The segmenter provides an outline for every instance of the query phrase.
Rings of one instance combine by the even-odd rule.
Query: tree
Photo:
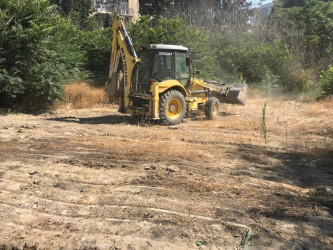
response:
[[[58,7],[58,9],[61,14],[66,17],[69,16],[73,9],[73,0],[50,0],[51,5],[52,4],[56,4]]]
[[[147,15],[157,18],[181,18],[189,25],[203,27],[213,32],[220,31],[226,32],[225,31],[234,29],[241,30],[246,30],[248,26],[249,10],[250,3],[248,4],[243,0],[226,0],[222,1],[218,0],[208,0],[204,1],[198,0],[164,0],[160,1],[154,0],[140,0],[140,14]]]
[[[301,7],[305,5],[306,1],[307,0],[282,0],[283,4],[283,7],[286,8],[297,7]]]
[[[300,19],[304,22],[305,30],[305,36],[307,45],[310,53],[314,53],[315,59],[319,60],[328,56],[328,60],[329,58],[332,63],[333,53],[333,2],[329,2],[317,0],[311,0],[307,1],[300,13]]]
[[[0,27],[0,106],[5,108],[22,107],[26,110],[33,110],[39,108],[44,108],[53,102],[55,98],[60,96],[63,84],[73,80],[77,80],[87,76],[87,72],[83,69],[86,63],[85,58],[85,54],[80,45],[84,33],[71,24],[66,20],[60,17],[56,11],[56,6],[50,5],[48,0],[29,0],[21,1],[12,0],[8,1],[0,1],[1,12]]]
[[[74,23],[76,23],[77,26],[81,27],[85,27],[91,8],[92,7],[91,0],[50,0],[51,4],[54,4],[58,5],[58,9],[62,16],[69,18],[71,18]]]
[[[167,9],[168,6],[171,6],[172,0],[139,0],[139,11],[141,15],[146,15],[158,18],[161,17],[165,9]]]
[[[293,50],[297,50],[299,52],[303,52],[304,64],[308,66],[308,67],[319,62],[324,69],[332,60],[333,46],[333,1],[317,0],[309,0],[304,3],[304,1],[294,1],[280,0],[275,2],[277,5],[270,16],[269,27],[276,27],[276,36],[288,44]]]

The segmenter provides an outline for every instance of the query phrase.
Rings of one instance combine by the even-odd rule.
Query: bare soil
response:
[[[247,106],[224,105],[221,109],[221,116],[215,121],[207,121],[201,116],[188,118],[181,125],[169,127],[156,124],[139,122],[128,115],[118,113],[116,106],[107,105],[102,107],[85,109],[72,109],[64,108],[36,115],[12,114],[0,116],[0,249],[197,249],[286,249],[331,249],[333,244],[333,157],[332,144],[333,124],[332,101],[317,103],[306,103],[291,101],[257,99],[249,100]],[[261,126],[262,106],[266,102],[267,143]]]

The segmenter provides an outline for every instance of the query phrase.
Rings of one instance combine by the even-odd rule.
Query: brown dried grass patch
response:
[[[158,159],[163,160],[168,160],[177,158],[180,159],[184,159],[192,161],[200,161],[209,162],[214,159],[214,155],[210,154],[205,147],[200,145],[193,149],[193,148],[186,144],[181,142],[159,141],[141,140],[135,139],[124,141],[96,138],[91,138],[83,143],[86,145],[97,147],[97,148],[110,149],[120,158],[133,159],[142,160],[154,160]]]
[[[333,113],[332,109],[333,105],[333,96],[330,96],[320,101],[315,103],[311,103],[307,108],[305,112],[305,115],[312,116],[324,115],[330,117],[328,116],[332,117]]]
[[[119,125],[113,127],[112,131],[118,131],[115,133],[111,132],[110,136],[94,136],[82,138],[82,144],[95,148],[110,149],[117,157],[126,159],[151,160],[157,160],[155,159],[166,160],[175,159],[175,158],[201,162],[209,162],[214,160],[215,154],[213,145],[208,145],[198,144],[193,147],[193,144],[180,139],[184,136],[182,130],[170,130],[165,127],[144,127],[128,125],[129,126],[123,126]]]
[[[68,100],[71,104],[71,107],[76,108],[89,108],[109,103],[108,97],[106,93],[103,88],[96,88],[92,87],[86,83],[82,82],[80,83],[72,83],[65,85],[64,90],[64,99]]]
[[[189,180],[186,182],[186,186],[191,190],[195,192],[209,192],[217,190],[223,190],[223,187],[226,185],[223,183],[213,182],[209,182],[206,180]]]

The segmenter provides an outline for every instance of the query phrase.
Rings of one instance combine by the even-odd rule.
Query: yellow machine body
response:
[[[189,58],[186,56],[187,48],[176,45],[166,45],[156,44],[141,46],[139,48],[139,53],[143,53],[141,59],[138,57],[130,38],[127,33],[121,18],[116,15],[113,22],[113,33],[111,59],[109,73],[109,78],[106,84],[106,89],[111,101],[119,104],[119,110],[122,112],[128,112],[135,116],[139,116],[152,119],[162,119],[167,124],[176,124],[180,122],[187,112],[195,111],[199,109],[204,110],[208,107],[211,116],[217,113],[219,99],[244,104],[246,93],[246,87],[240,85],[233,91],[232,85],[228,85],[215,82],[209,82],[196,79],[190,76]],[[122,73],[119,72],[119,63],[121,57],[123,64]],[[208,102],[212,95],[215,95],[213,103]],[[228,99],[229,92],[232,93],[231,98]],[[167,72],[167,74],[162,76],[162,72]],[[239,96],[242,96],[241,101]]]

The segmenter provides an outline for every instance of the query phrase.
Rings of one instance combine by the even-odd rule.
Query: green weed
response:
[[[263,135],[265,142],[266,147],[268,143],[267,131],[266,122],[266,103],[263,104],[262,112],[261,123],[261,127]]]

